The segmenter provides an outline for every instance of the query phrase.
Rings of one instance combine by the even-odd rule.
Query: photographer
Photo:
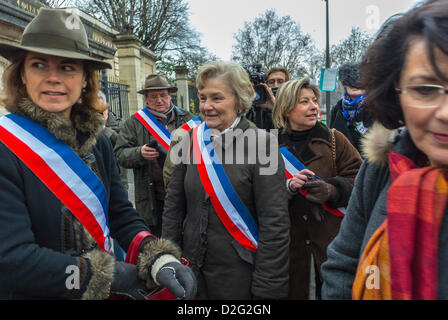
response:
[[[260,72],[254,74],[250,74],[253,83],[257,81],[252,79],[262,75],[263,79],[259,85],[260,89],[264,91],[266,96],[265,103],[255,104],[253,105],[257,108],[252,108],[251,112],[246,116],[252,121],[260,128],[269,130],[274,128],[272,120],[272,111],[274,106],[276,93],[280,86],[285,82],[290,80],[290,73],[286,68],[282,67],[273,67],[268,71],[264,80],[264,73]],[[255,68],[259,65],[254,65]],[[261,64],[259,67],[261,68]]]

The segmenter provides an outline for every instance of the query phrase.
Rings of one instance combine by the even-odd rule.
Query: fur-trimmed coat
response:
[[[0,141],[0,299],[104,299],[109,296],[110,286],[114,276],[114,257],[100,250],[94,240],[78,220],[56,197],[33,172]],[[93,154],[95,160],[90,163],[90,167],[102,182],[106,190],[109,207],[109,223],[112,235],[126,251],[137,233],[148,230],[144,222],[128,200],[120,180],[110,141],[105,135],[101,134],[103,122],[101,114],[80,104],[73,105],[70,121],[58,114],[46,112],[27,99],[17,106],[16,113],[38,122],[70,147],[82,158]],[[156,286],[153,280],[148,274],[148,268],[156,257],[163,252],[171,254],[179,259],[180,253],[177,247],[169,241],[160,239],[155,240],[151,238],[139,247],[141,253],[137,265],[140,277],[151,286]],[[72,267],[77,265],[79,272],[79,288],[71,289],[69,276],[74,275]]]
[[[322,274],[324,282],[322,290],[323,299],[352,299],[352,287],[360,258],[369,240],[387,217],[387,192],[391,184],[388,160],[388,156],[392,150],[409,158],[416,162],[422,153],[414,144],[406,128],[399,130],[389,130],[375,122],[362,142],[365,159],[355,181],[355,186],[347,210],[347,214],[341,225],[340,232],[328,248],[328,258],[322,267]],[[448,226],[448,205],[441,227],[439,239],[439,272],[438,299],[448,299]]]
[[[337,235],[342,218],[338,217],[331,213],[326,211],[320,206],[309,201],[302,195],[297,193],[289,200],[288,209],[291,222],[290,269],[289,299],[309,299],[310,283],[311,258],[312,256],[319,271],[321,265],[326,259],[326,249],[331,240]],[[361,156],[344,135],[336,130],[334,131],[335,145],[335,157],[333,162],[332,147],[332,139],[330,131],[324,124],[317,122],[309,134],[305,147],[299,153],[295,148],[289,134],[281,134],[279,138],[280,146],[284,146],[301,161],[304,165],[318,176],[336,187],[338,193],[336,199],[328,204],[335,208],[346,206],[351,194],[355,177],[361,164]],[[316,221],[311,213],[312,210],[319,210],[322,217],[322,222]]]

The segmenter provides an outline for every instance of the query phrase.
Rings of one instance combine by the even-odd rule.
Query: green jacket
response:
[[[148,225],[157,225],[157,220],[155,209],[155,187],[153,182],[152,165],[150,161],[144,159],[141,154],[141,149],[143,145],[148,144],[155,139],[143,125],[138,121],[134,114],[130,118],[125,121],[121,129],[114,149],[117,159],[119,165],[126,168],[132,168],[134,175],[135,197],[135,203],[136,209],[144,219]],[[175,117],[174,121],[176,128],[182,125],[193,117],[191,113],[176,106],[174,107]]]

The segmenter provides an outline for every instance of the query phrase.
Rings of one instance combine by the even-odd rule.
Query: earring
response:
[[[84,95],[87,91],[86,90],[86,88],[82,88],[82,92]]]

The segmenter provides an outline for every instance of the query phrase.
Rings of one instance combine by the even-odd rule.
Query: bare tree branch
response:
[[[257,63],[262,63],[266,70],[275,66],[284,66],[290,71],[293,77],[302,76],[304,68],[303,65],[307,62],[308,52],[312,45],[312,38],[307,34],[302,33],[300,26],[290,16],[278,17],[274,9],[270,9],[250,22],[245,22],[243,28],[238,31],[234,37],[236,43],[232,48],[232,59],[245,66],[249,67]]]

